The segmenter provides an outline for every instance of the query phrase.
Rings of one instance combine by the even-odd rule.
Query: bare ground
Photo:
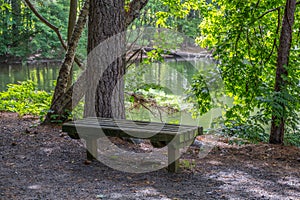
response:
[[[123,199],[143,199],[147,200],[162,199],[183,200],[190,199],[276,199],[280,200],[285,199],[293,200],[300,199],[300,148],[265,144],[238,146],[232,146],[220,141],[205,158],[199,159],[192,149],[181,157],[181,162],[188,161],[196,166],[189,166],[183,165],[180,172],[176,174],[170,174],[164,168],[158,171],[139,174],[121,172],[110,168],[99,162],[94,162],[88,165],[85,161],[85,149],[81,142],[73,140],[60,131],[61,126],[36,126],[37,120],[30,117],[19,118],[15,113],[0,113],[0,165],[1,169],[0,176],[0,199]]]

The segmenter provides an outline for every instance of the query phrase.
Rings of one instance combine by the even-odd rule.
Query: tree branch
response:
[[[247,49],[248,57],[251,58],[251,52],[250,51],[252,44],[249,38],[249,31],[247,28],[246,32],[246,36],[247,42],[249,47]],[[252,63],[252,59],[249,59],[251,65],[254,66],[253,61]]]
[[[282,6],[275,8],[269,10],[264,13],[259,17],[256,19],[258,20],[262,18],[269,13],[271,13],[272,12],[280,9],[284,7]]]
[[[241,26],[238,34],[235,42],[235,53],[237,53],[238,46],[238,42],[239,42],[242,31],[243,26]]]
[[[39,13],[35,8],[31,2],[29,1],[31,0],[24,0],[27,5],[30,9],[36,16],[39,20],[45,24],[56,33],[62,46],[65,50],[67,50],[67,46],[62,37],[59,30],[56,26],[52,24],[46,19],[41,15]],[[75,56],[75,61],[81,69],[83,66],[80,60],[76,57]]]
[[[259,17],[256,19],[258,20],[262,18],[269,13],[280,9],[286,7],[284,6],[280,6],[269,10],[264,13]],[[296,2],[296,5],[299,5],[300,3],[300,1]]]
[[[273,54],[274,50],[276,46],[277,41],[277,37],[275,37],[273,43],[272,49],[267,59],[266,58],[266,62],[268,62]],[[280,9],[278,11],[278,19],[276,31],[276,35],[280,34],[279,33],[280,28],[281,24],[281,20],[280,22],[281,18]]]
[[[260,0],[258,0],[256,4],[256,8],[259,6]]]
[[[58,28],[54,25],[52,24],[46,19],[38,13],[38,12],[33,5],[29,0],[24,0],[33,13],[37,16],[40,20],[41,21],[54,31],[57,35],[63,47],[66,49],[67,47],[63,40]]]
[[[129,4],[129,9],[125,14],[126,21],[125,23],[125,27],[127,27],[140,15],[140,11],[145,7],[148,2],[148,0],[132,0]]]

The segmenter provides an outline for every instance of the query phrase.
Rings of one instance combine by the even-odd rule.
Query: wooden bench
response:
[[[191,145],[197,135],[203,135],[203,127],[183,125],[178,125],[162,123],[137,121],[112,119],[106,118],[85,118],[85,119],[68,122],[63,124],[62,129],[63,132],[67,132],[70,137],[74,139],[78,139],[82,138],[86,141],[87,153],[87,159],[91,160],[98,155],[97,150],[97,140],[102,137],[108,136],[112,137],[133,138],[150,139],[151,143],[161,142],[168,144],[171,140],[173,145],[168,145],[168,171],[173,172],[177,172],[179,167],[179,149]],[[98,132],[103,131],[105,135]]]

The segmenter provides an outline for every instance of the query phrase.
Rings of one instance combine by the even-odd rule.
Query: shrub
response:
[[[37,116],[43,117],[49,108],[50,106],[52,94],[45,91],[36,91],[36,85],[33,81],[29,80],[27,81],[19,82],[16,84],[8,84],[7,87],[8,87],[7,91],[0,92],[0,110],[3,111],[17,112],[21,116],[27,114],[31,114]]]

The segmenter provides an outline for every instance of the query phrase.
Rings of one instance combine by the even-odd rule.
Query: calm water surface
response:
[[[54,87],[54,80],[55,82],[59,72],[59,63],[40,63],[42,64],[28,65],[23,65],[19,64],[11,65],[6,65],[0,64],[0,91],[3,91],[7,89],[7,84],[12,83],[17,83],[20,81],[30,80],[34,81],[37,85],[37,89],[42,90],[51,91]]]

